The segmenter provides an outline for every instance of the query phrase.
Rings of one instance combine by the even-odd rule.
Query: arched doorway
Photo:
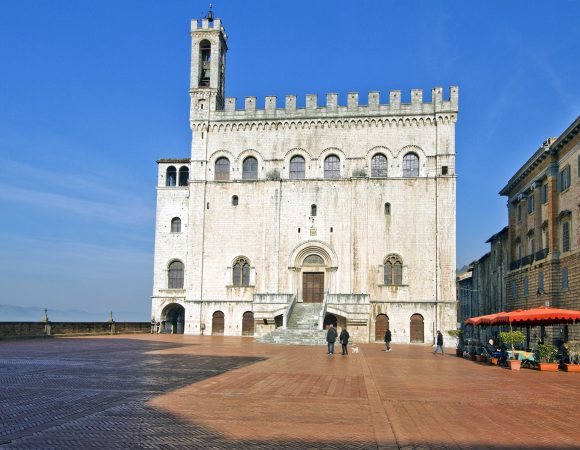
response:
[[[253,336],[254,334],[254,316],[253,312],[249,311],[248,311],[243,314],[242,323],[242,336]]]
[[[212,320],[212,335],[223,335],[224,333],[224,313],[220,311],[217,311],[213,313]]]
[[[379,314],[376,318],[375,323],[375,342],[384,342],[384,337],[386,332],[389,327],[389,320],[387,315],[383,314]]]
[[[184,307],[176,303],[173,303],[166,306],[163,310],[161,316],[161,333],[172,334],[184,334],[185,311]]]
[[[424,318],[419,314],[412,314],[410,321],[410,343],[424,343]]]
[[[335,329],[337,326],[337,318],[335,315],[328,313],[325,316],[323,325],[324,327],[324,329],[328,329],[330,324],[332,324]]]

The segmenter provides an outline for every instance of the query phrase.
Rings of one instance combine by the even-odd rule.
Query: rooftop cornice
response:
[[[549,146],[539,148],[532,156],[516,173],[500,191],[499,195],[509,197],[515,186],[521,182],[528,174],[550,155],[556,154],[569,142],[577,135],[580,130],[580,116],[578,116],[574,122],[560,135],[556,141]]]

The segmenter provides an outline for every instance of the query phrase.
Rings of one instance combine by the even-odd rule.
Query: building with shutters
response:
[[[458,88],[452,86],[445,97],[442,88],[433,88],[430,100],[424,102],[422,89],[411,90],[409,102],[402,101],[401,91],[390,91],[387,104],[379,92],[370,92],[362,102],[358,93],[347,93],[345,105],[340,103],[337,94],[327,94],[323,105],[315,95],[307,95],[305,107],[298,107],[296,95],[286,95],[283,106],[277,97],[246,97],[244,108],[239,109],[235,98],[225,98],[226,59],[228,37],[220,20],[209,18],[191,21],[191,157],[187,159],[159,159],[152,315],[164,332],[261,336],[288,325],[292,314],[307,303],[311,308],[307,320],[320,329],[330,322],[346,327],[357,342],[381,341],[388,326],[394,342],[434,342],[435,331],[456,328],[455,253],[455,126],[458,110]]]
[[[578,134],[580,130],[580,116],[559,137],[548,139],[512,177],[499,194],[508,198],[509,240],[509,265],[505,280],[506,284],[507,309],[511,311],[520,308],[525,309],[546,305],[560,308],[580,310],[580,139]],[[549,327],[543,332],[554,341],[580,340],[580,326],[576,325]],[[542,329],[533,327],[527,341],[534,343],[541,339]]]

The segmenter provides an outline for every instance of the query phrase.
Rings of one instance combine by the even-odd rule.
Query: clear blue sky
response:
[[[84,311],[104,320],[112,309],[118,319],[147,320],[150,316],[155,207],[156,159],[164,157],[189,157],[190,135],[188,123],[189,47],[189,21],[208,9],[208,3],[190,0],[0,0],[0,305]],[[558,136],[580,112],[579,2],[575,1],[315,1],[214,1],[215,16],[222,17],[229,39],[226,86],[227,96],[254,96],[297,94],[336,92],[344,104],[347,92],[383,91],[399,88],[407,101],[411,88],[423,88],[428,99],[432,87],[460,85],[460,112],[457,124],[457,262],[459,267],[487,252],[486,239],[507,224],[506,200],[496,193],[548,136]]]

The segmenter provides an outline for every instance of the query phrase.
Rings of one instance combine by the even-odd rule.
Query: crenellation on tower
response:
[[[332,113],[337,111],[338,103],[338,94],[334,93],[329,93],[327,94],[326,95],[326,108],[327,112]]]
[[[297,99],[296,95],[289,94],[291,95],[285,95],[285,108],[286,112],[290,112],[291,113],[296,111],[297,107]]]
[[[316,110],[318,105],[317,102],[317,95],[315,94],[307,94],[306,97],[306,110],[310,111],[315,110]]]
[[[350,92],[347,96],[347,109],[349,110],[353,110],[359,107],[359,94],[354,92]]]
[[[389,103],[380,103],[380,91],[368,91],[368,105],[359,103],[359,94],[352,92],[347,94],[347,105],[339,105],[337,93],[326,93],[326,106],[318,105],[318,94],[306,94],[304,107],[297,107],[297,95],[286,95],[284,107],[277,108],[277,96],[265,96],[264,108],[257,108],[257,98],[253,96],[246,97],[244,109],[237,109],[235,96],[226,98],[223,109],[212,110],[212,116],[215,120],[260,119],[272,117],[280,118],[325,117],[336,117],[346,114],[355,117],[361,117],[381,115],[392,116],[419,115],[432,115],[439,111],[455,115],[458,111],[458,102],[459,90],[457,86],[450,86],[448,99],[443,99],[443,88],[437,87],[432,89],[432,98],[430,102],[423,100],[423,89],[411,89],[410,94],[411,103],[401,103],[401,90],[389,90]],[[206,120],[206,115],[192,114],[192,121],[201,120]],[[205,98],[205,94],[200,96],[199,91],[196,98]]]
[[[395,109],[396,110],[400,109],[401,103],[401,91],[399,90],[393,90],[389,92],[389,102],[391,109]]]
[[[438,112],[441,108],[443,102],[442,93],[442,87],[436,87],[432,89],[432,103],[435,107]]]
[[[378,110],[380,103],[380,92],[376,91],[372,91],[368,93],[368,106],[369,110],[375,111]]]

